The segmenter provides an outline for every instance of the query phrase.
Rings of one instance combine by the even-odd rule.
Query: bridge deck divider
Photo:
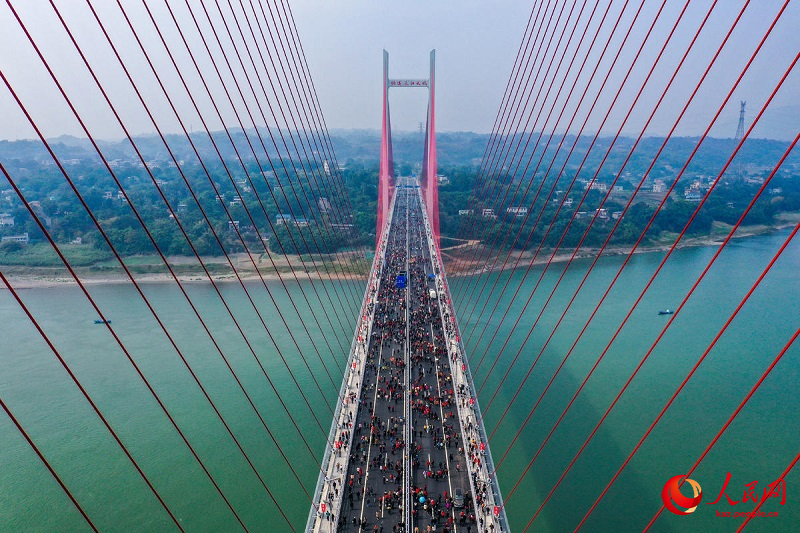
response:
[[[403,508],[404,524],[411,525],[411,509],[412,505],[410,492],[412,468],[411,464],[412,460],[410,450],[411,442],[412,412],[411,405],[412,401],[410,384],[411,366],[410,325],[409,321],[411,285],[412,281],[411,272],[409,265],[410,245],[410,234],[408,201],[406,201],[406,261],[405,265],[408,279],[408,285],[405,291],[406,301],[405,323],[406,335],[404,359],[405,359],[404,370],[404,435],[405,445],[403,449],[404,473],[403,500],[404,498]],[[403,188],[408,199],[408,187]],[[395,197],[400,193],[396,192]]]

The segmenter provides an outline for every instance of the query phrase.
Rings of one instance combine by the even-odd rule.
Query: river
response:
[[[246,283],[284,358],[285,364],[239,285],[221,284],[224,296],[250,344],[249,348],[209,284],[186,284],[190,296],[257,409],[260,419],[175,284],[145,283],[144,292],[276,500],[297,529],[304,526],[309,503],[296,478],[312,493],[354,322],[355,305],[316,299],[308,280],[302,286],[317,316],[329,315],[318,327],[297,284],[288,287],[311,331],[307,336],[280,283],[267,282],[295,337],[290,336],[261,282]],[[660,505],[665,481],[689,468],[800,324],[800,243],[789,246],[586,523],[587,531],[640,531]],[[101,531],[169,531],[176,527],[7,290],[0,294],[0,395]],[[76,286],[20,290],[24,301],[183,527],[191,531],[236,531],[236,519],[107,330]],[[574,528],[695,362],[702,355],[789,232],[732,241],[680,313],[530,529],[538,531],[566,531]],[[478,312],[466,299],[487,277],[450,280],[477,386],[488,432],[493,430],[540,351],[541,356],[490,443],[495,462],[501,458],[622,263],[623,256],[600,260],[545,350],[541,350],[591,261],[582,259],[571,266],[524,347],[523,342],[565,265],[550,267],[516,328],[511,329],[544,268],[532,268],[503,326],[496,328],[523,271],[499,273],[497,294],[509,275],[514,278],[492,318]],[[127,284],[91,285],[90,290],[119,337],[246,526],[253,531],[289,531],[285,520],[135,290]],[[752,501],[731,506],[724,497],[712,506],[730,472],[726,495],[741,501],[747,485],[756,480],[758,498],[800,450],[800,347],[794,344],[692,476],[703,488],[703,503],[689,517],[663,513],[652,531],[732,531],[742,519],[717,517],[717,512],[751,510]],[[677,307],[714,253],[715,247],[678,249],[661,272],[506,505],[513,531],[522,531],[615,396],[671,317],[658,315],[660,309]],[[665,254],[647,252],[632,259],[498,469],[501,488],[507,496]],[[0,531],[84,531],[89,527],[5,414],[0,416]],[[753,519],[751,531],[791,531],[800,521],[799,474],[793,471],[786,479],[786,503],[771,498],[762,509],[780,516]],[[265,423],[291,462],[292,472],[264,427]],[[495,399],[494,392],[518,351],[519,356]],[[313,456],[299,436],[287,412],[301,429]],[[328,287],[349,295],[337,282],[327,282]],[[270,386],[253,352],[272,381]]]

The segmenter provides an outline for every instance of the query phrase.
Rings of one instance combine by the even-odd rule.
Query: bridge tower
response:
[[[388,91],[390,83],[389,76],[389,56],[387,51],[383,49],[383,94],[382,117],[382,130],[380,156],[377,223],[376,232],[376,245],[380,242],[382,233],[388,220],[388,212],[391,201],[394,195],[395,185],[394,167],[392,151],[391,130]]]
[[[457,530],[471,529],[480,533],[508,533],[508,522],[465,349],[462,342],[442,260],[439,239],[437,165],[435,134],[435,51],[430,52],[430,76],[426,79],[390,79],[388,71],[388,53],[384,52],[384,88],[377,233],[378,241],[329,433],[306,526],[307,533],[359,533],[366,528],[409,532],[436,525],[440,517],[458,524]],[[420,180],[396,181],[392,153],[389,88],[427,88],[429,96]],[[367,494],[380,495],[380,504],[372,508]],[[436,478],[447,483],[430,484],[437,463]],[[435,397],[420,393],[437,390]],[[381,380],[392,387],[379,388]]]
[[[376,233],[376,243],[380,242],[381,235],[385,228],[388,217],[388,209],[395,192],[395,181],[391,134],[391,126],[389,102],[389,88],[428,88],[429,96],[421,178],[421,184],[426,211],[431,224],[437,248],[440,242],[439,229],[437,161],[435,135],[435,50],[430,51],[430,71],[428,79],[390,79],[389,74],[389,53],[384,49],[383,54],[383,100],[381,150],[379,176],[378,211]]]
[[[440,245],[439,215],[438,208],[438,190],[435,124],[435,50],[431,50],[430,57],[429,98],[421,180],[421,184],[425,206],[432,229],[437,249]]]

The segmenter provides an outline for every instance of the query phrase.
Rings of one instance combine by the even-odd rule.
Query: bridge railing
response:
[[[341,518],[341,510],[348,459],[353,439],[352,422],[356,417],[361,394],[367,352],[372,332],[372,328],[384,258],[388,243],[389,231],[384,230],[371,268],[351,347],[330,430],[305,530],[310,533],[336,531],[338,522]],[[386,227],[391,227],[396,196],[391,201]],[[346,443],[336,447],[345,431],[349,432]],[[344,464],[336,460],[345,453]],[[335,490],[334,483],[338,481]]]
[[[485,492],[480,510],[475,504],[476,516],[479,520],[478,531],[486,531],[497,532],[510,530],[495,470],[486,432],[468,362],[460,334],[460,330],[452,305],[452,301],[441,258],[425,209],[422,209],[424,224],[431,256],[435,257],[437,296],[447,346],[448,356],[454,388],[457,394],[457,407],[459,414],[459,422],[463,439],[471,492],[474,504],[479,489],[482,494]],[[480,460],[479,464],[470,459],[476,455]],[[460,393],[460,385],[464,385],[466,392]]]

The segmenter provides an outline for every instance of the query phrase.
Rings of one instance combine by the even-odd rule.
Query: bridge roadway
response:
[[[486,440],[458,333],[432,237],[415,180],[399,181],[391,210],[388,233],[382,237],[365,299],[348,370],[334,422],[307,530],[352,532],[371,531],[422,533],[433,531],[442,532],[505,531],[507,522],[500,504],[499,488],[491,477],[491,456],[481,443]],[[500,508],[499,517],[491,512]]]
[[[403,531],[406,520],[412,521],[408,531],[427,531],[429,526],[437,525],[436,531],[471,531],[476,518],[472,506],[462,441],[454,407],[455,393],[449,368],[437,301],[429,292],[436,289],[435,281],[428,278],[434,269],[423,228],[420,199],[415,189],[399,188],[381,277],[363,381],[360,405],[352,425],[353,439],[344,484],[339,531]],[[457,509],[453,498],[456,488],[466,497]],[[406,288],[401,288],[397,278],[406,272]],[[413,507],[406,509],[407,494],[412,494]]]

